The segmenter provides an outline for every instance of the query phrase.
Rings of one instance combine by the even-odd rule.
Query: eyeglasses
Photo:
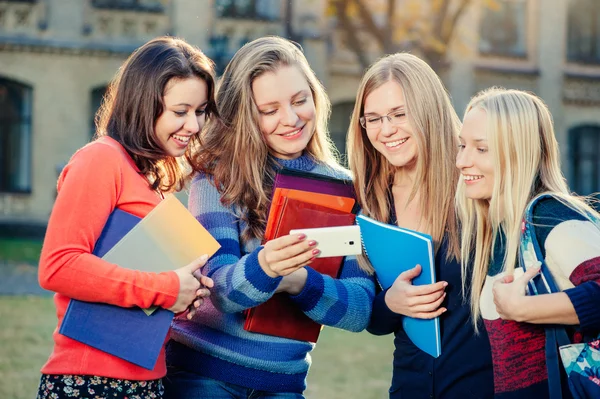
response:
[[[400,111],[396,110],[391,112],[386,115],[382,116],[368,115],[370,116],[363,116],[358,119],[362,127],[368,130],[374,130],[381,129],[383,125],[383,120],[385,117],[389,121],[392,126],[399,126],[407,122],[408,118],[407,119],[406,111]]]

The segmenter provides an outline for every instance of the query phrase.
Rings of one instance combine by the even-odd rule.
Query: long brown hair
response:
[[[192,165],[198,172],[211,175],[217,188],[221,194],[221,200],[224,205],[232,205],[239,211],[237,216],[249,226],[242,234],[245,239],[263,237],[266,223],[270,192],[277,166],[269,155],[269,149],[263,137],[259,123],[259,112],[253,97],[252,84],[255,79],[265,73],[274,71],[283,66],[296,66],[303,74],[310,88],[316,109],[315,131],[304,152],[317,161],[323,162],[334,168],[339,168],[336,160],[334,146],[328,135],[327,122],[330,112],[330,102],[322,85],[314,74],[302,52],[295,44],[283,38],[271,36],[257,39],[239,49],[227,66],[217,88],[216,97],[220,120],[210,120],[207,125],[201,138],[200,150],[195,155]]]
[[[452,106],[449,96],[437,74],[424,61],[413,55],[402,52],[384,57],[371,66],[362,79],[357,96],[348,132],[347,144],[350,168],[354,176],[355,190],[364,214],[385,223],[389,222],[391,210],[389,201],[394,174],[397,169],[378,151],[374,148],[359,120],[364,111],[364,103],[367,96],[377,88],[390,81],[398,82],[404,93],[409,121],[412,125],[418,148],[417,161],[417,174],[411,195],[412,199],[420,189],[420,206],[437,248],[446,233],[449,240],[448,259],[460,257],[459,235],[454,208],[455,191],[459,173],[455,166],[460,125],[460,121]],[[370,269],[362,260],[361,265],[366,269]]]
[[[198,49],[180,39],[171,37],[161,37],[153,39],[134,51],[124,63],[109,86],[100,109],[96,116],[96,138],[108,136],[119,142],[127,151],[133,159],[141,174],[147,177],[153,189],[166,192],[182,189],[191,172],[178,159],[168,156],[160,146],[155,133],[155,122],[165,109],[163,97],[166,85],[172,79],[184,79],[196,77],[206,82],[208,93],[207,116],[216,113],[214,98],[214,63]],[[198,144],[199,134],[192,137],[184,156],[189,165],[192,152]]]

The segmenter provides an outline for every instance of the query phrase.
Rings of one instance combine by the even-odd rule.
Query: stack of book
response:
[[[176,269],[185,266],[204,254],[211,256],[220,248],[219,244],[175,196],[169,195],[142,219],[117,208],[110,215],[100,236],[95,245],[93,254],[121,267],[148,272],[160,272]],[[126,308],[104,303],[92,303],[71,299],[58,333],[150,370],[154,369],[156,362],[169,330],[174,314],[168,310],[162,308],[142,309],[136,307]]]
[[[312,228],[354,225],[357,207],[353,186],[351,180],[337,179],[313,173],[283,168],[276,176],[264,239],[265,242],[289,234],[290,230]],[[316,343],[322,326],[305,315],[294,303],[286,293],[278,293],[264,303],[247,311],[244,328],[248,331]],[[340,271],[344,258],[340,257],[314,258],[309,267],[323,274],[336,278]]]

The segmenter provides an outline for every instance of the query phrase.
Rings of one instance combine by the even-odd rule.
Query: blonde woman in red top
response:
[[[58,182],[58,194],[48,225],[39,265],[39,280],[42,287],[54,292],[59,327],[71,298],[84,301],[106,303],[123,307],[146,307],[157,306],[179,313],[199,305],[213,282],[204,276],[199,282],[192,273],[204,265],[206,259],[202,258],[178,270],[161,273],[150,273],[127,269],[111,264],[92,254],[94,247],[111,212],[117,208],[142,218],[162,200],[163,194],[181,188],[188,178],[178,158],[183,157],[188,160],[207,117],[214,109],[214,90],[213,63],[198,49],[179,39],[163,37],[152,40],[138,49],[127,59],[110,85],[98,118],[96,139],[75,153],[60,175]],[[161,398],[163,393],[162,378],[166,373],[164,348],[153,370],[148,370],[61,335],[57,328],[53,335],[55,348],[44,367],[37,399],[83,397],[138,398]]]

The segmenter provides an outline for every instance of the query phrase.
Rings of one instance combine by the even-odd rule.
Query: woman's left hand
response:
[[[524,308],[523,303],[526,298],[526,289],[528,282],[540,272],[539,266],[531,267],[521,276],[515,279],[514,275],[505,276],[496,280],[493,286],[493,297],[497,312],[502,319],[507,320],[511,320],[520,322],[524,321],[521,312]]]
[[[197,310],[202,304],[206,298],[210,297],[210,292],[209,288],[213,288],[214,284],[212,279],[206,276],[197,273],[196,276],[199,280],[201,287],[197,290],[196,295],[196,299],[188,308],[188,312],[185,317],[189,320],[193,318]]]

